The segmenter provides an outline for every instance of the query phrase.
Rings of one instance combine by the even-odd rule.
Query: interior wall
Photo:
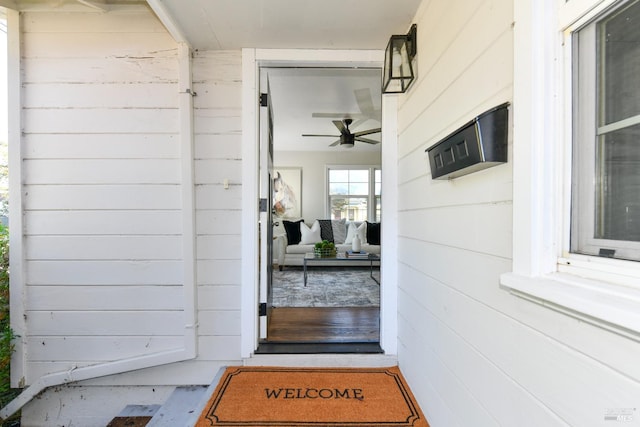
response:
[[[379,166],[381,161],[380,152],[358,151],[356,146],[352,149],[343,149],[337,148],[331,151],[314,152],[304,151],[293,152],[289,151],[274,151],[274,167],[302,167],[302,216],[309,225],[316,219],[324,219],[329,217],[326,211],[326,166],[331,165],[358,165]]]
[[[511,295],[499,285],[500,274],[512,270],[512,174],[515,167],[510,153],[508,163],[452,180],[432,180],[425,150],[483,111],[509,100],[511,116],[518,114],[518,105],[513,105],[513,0],[486,0],[471,4],[464,0],[425,0],[414,20],[418,25],[418,78],[407,94],[399,97],[398,232],[398,361],[432,427],[471,426],[602,426],[606,412],[618,407],[632,410],[632,425],[640,425],[637,409],[640,372],[635,362],[640,354],[637,341],[610,332],[564,314]],[[530,142],[509,140],[509,153],[514,145]]]

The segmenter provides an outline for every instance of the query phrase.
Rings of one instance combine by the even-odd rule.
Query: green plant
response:
[[[14,341],[16,337],[10,323],[10,315],[9,270],[9,228],[0,223],[0,407],[4,407],[8,403],[20,393],[20,389],[12,389],[10,381],[10,366],[11,356],[15,348]],[[2,427],[16,426],[20,426],[20,415],[19,413],[2,422]]]

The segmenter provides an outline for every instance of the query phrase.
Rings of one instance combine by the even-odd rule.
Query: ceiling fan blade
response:
[[[365,117],[364,117],[353,122],[350,126],[353,130],[354,129],[361,125],[369,120],[369,118]]]
[[[332,147],[336,146],[340,143],[340,139],[339,139],[333,143],[328,146]]]
[[[333,135],[319,134],[303,134],[300,136],[305,137],[330,137],[335,138],[340,136]]]
[[[353,135],[356,137],[367,135],[375,133],[381,132],[381,128],[374,128],[372,129],[366,130],[354,133]]]
[[[376,111],[374,107],[370,88],[363,88],[354,90],[354,94],[358,105],[360,109],[363,114],[374,119]]]
[[[367,116],[361,113],[349,113],[329,112],[316,112],[312,114],[312,118],[337,118],[341,119],[350,118],[354,119],[357,118],[367,118]]]
[[[348,131],[343,122],[339,120],[332,120],[333,124],[337,127],[341,134],[345,134],[349,132]]]
[[[379,144],[380,142],[381,141],[376,141],[371,139],[359,137],[355,137],[354,140],[370,144]]]

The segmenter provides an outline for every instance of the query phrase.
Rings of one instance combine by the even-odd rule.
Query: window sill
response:
[[[640,342],[640,290],[623,286],[595,280],[581,278],[567,273],[555,273],[538,277],[528,277],[512,273],[506,273],[501,276],[500,282],[503,287],[514,295],[568,315],[635,340]]]

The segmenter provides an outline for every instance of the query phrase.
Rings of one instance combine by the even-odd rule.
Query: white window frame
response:
[[[616,0],[573,0],[569,2],[553,0],[518,0],[514,5],[514,127],[513,162],[514,168],[513,201],[513,271],[502,275],[500,281],[501,285],[515,295],[623,335],[640,339],[640,262],[600,258],[569,253],[570,234],[572,110],[571,106],[572,56],[571,35],[573,31],[614,4]]]
[[[598,108],[596,92],[602,89],[577,92],[574,100],[578,99],[582,107],[579,111],[572,113],[572,118],[582,124],[577,131],[576,139],[586,142],[583,147],[577,155],[581,156],[580,165],[581,171],[580,182],[594,182],[597,174],[596,160],[597,137],[602,135],[632,126],[640,123],[640,115],[625,118],[616,122],[600,125],[596,121]],[[615,249],[617,259],[637,259],[640,248],[640,242],[633,241],[613,240],[594,237],[593,232],[596,228],[596,197],[593,185],[579,185],[572,205],[580,205],[580,222],[573,218],[572,246],[579,247],[584,253],[595,254],[602,248]],[[579,29],[589,38],[587,42],[591,51],[580,60],[584,66],[580,73],[580,82],[577,87],[578,89],[587,82],[590,89],[595,88],[597,81],[596,68],[600,66],[596,53],[597,39],[597,30],[596,25]]]
[[[327,218],[331,218],[331,204],[330,183],[330,170],[367,170],[369,175],[368,190],[369,194],[365,196],[344,196],[347,197],[359,198],[366,197],[367,199],[367,217],[369,222],[379,222],[381,218],[377,218],[376,213],[375,177],[375,170],[382,170],[381,165],[352,165],[332,164],[325,166],[325,198],[326,202],[325,209],[325,214]]]

